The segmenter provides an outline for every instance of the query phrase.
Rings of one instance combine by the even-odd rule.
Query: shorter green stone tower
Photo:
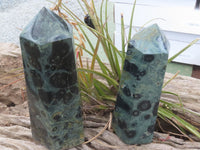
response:
[[[168,52],[169,46],[168,41],[159,28],[156,24],[142,30],[141,32],[137,33],[129,43],[120,83],[120,86],[117,98],[115,109],[113,113],[113,128],[115,132],[124,143],[129,144],[144,144],[149,143],[152,141],[155,123],[156,123],[157,113],[163,82],[165,72],[168,59]]]
[[[76,67],[75,63],[74,46],[72,27],[61,18],[51,11],[45,8],[44,7],[24,29],[20,36],[20,41],[22,53],[27,92],[31,123],[32,134],[34,139],[45,145],[50,150],[64,150],[79,145],[84,142],[83,130],[82,115],[79,89],[78,88]]]

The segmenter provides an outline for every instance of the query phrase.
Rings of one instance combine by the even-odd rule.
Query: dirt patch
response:
[[[0,112],[5,114],[22,115],[28,116],[27,105],[25,90],[25,85],[23,71],[22,59],[21,56],[16,57],[8,56],[1,56],[0,59]]]

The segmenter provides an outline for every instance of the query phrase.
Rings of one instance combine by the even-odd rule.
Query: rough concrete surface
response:
[[[27,24],[39,11],[42,7],[50,8],[54,6],[55,5],[50,2],[56,2],[56,0],[48,0],[50,1],[44,0],[0,0],[0,42],[5,42],[14,43],[18,45],[19,45],[19,36],[21,32],[23,29]],[[84,14],[81,9],[77,1],[75,0],[63,0],[64,3],[74,12],[79,16],[84,17]],[[94,0],[96,5],[97,5],[97,1],[102,1],[100,0]]]

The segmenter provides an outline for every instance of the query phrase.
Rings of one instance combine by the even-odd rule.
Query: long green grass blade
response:
[[[183,104],[181,99],[179,95],[175,93],[167,91],[162,91],[162,93],[166,94],[170,94],[176,96],[178,99],[180,103],[180,106],[183,107]]]
[[[94,70],[95,63],[97,55],[98,49],[99,51],[99,45],[101,40],[100,37],[97,41],[96,45],[93,56],[92,55],[91,69],[92,70]],[[93,79],[93,75],[91,72],[90,77],[90,78],[91,83]]]
[[[108,75],[109,74],[109,76],[113,77],[114,79],[114,76],[113,76],[111,71],[110,70],[105,64],[106,63],[103,63],[98,55],[97,54],[96,60],[97,58],[98,63],[101,68],[102,72]],[[75,45],[80,47],[86,52],[90,55],[93,56],[93,53],[88,50],[87,49],[83,47],[78,44],[75,43]],[[108,71],[108,74],[107,73]]]
[[[133,6],[131,14],[130,23],[129,28],[128,41],[130,41],[132,32],[133,16],[134,16],[134,15],[136,3],[136,0],[135,0]]]
[[[121,14],[121,33],[122,47],[122,57],[121,68],[122,66],[121,71],[122,69],[123,68],[126,55],[125,50],[125,32],[124,21],[123,14]]]
[[[170,63],[172,61],[181,54],[194,44],[198,42],[200,39],[196,39],[194,40],[190,43],[184,48],[177,53],[175,55],[168,59],[168,63]]]
[[[78,68],[77,71],[79,72],[80,71],[84,72],[93,73],[104,78],[105,79],[109,80],[113,85],[114,86],[117,88],[118,88],[118,84],[119,85],[117,81],[110,77],[100,72],[94,71],[95,70],[90,70],[82,68]]]
[[[168,102],[164,100],[160,100],[160,102],[172,108],[175,108],[182,109],[182,106],[181,108],[180,104]],[[184,109],[184,108],[183,107],[183,109]]]
[[[102,16],[103,12],[103,8],[104,0],[102,0],[100,8],[100,17],[101,27],[103,24],[103,14]]]
[[[121,72],[119,60],[118,56],[120,52],[119,51],[118,49],[114,50],[115,49],[112,45],[108,43],[109,47],[111,50],[114,57],[114,63],[115,69],[114,67],[116,75],[116,76],[119,80],[121,77]],[[108,0],[106,0],[105,9],[105,19],[106,23],[105,26],[106,24],[105,30],[107,38],[114,43],[111,37],[110,37],[108,25],[107,21],[109,17],[107,11],[108,13]]]
[[[192,111],[192,110],[185,108],[181,106],[179,105],[181,104],[173,103],[163,100],[160,100],[161,103],[165,104],[170,107],[173,108],[177,109],[182,110],[185,112],[187,112],[197,116],[200,116],[200,113]]]
[[[67,14],[71,16],[74,20],[75,22],[80,21],[78,22],[84,23],[80,18],[67,7],[62,3],[62,5],[60,7],[65,11],[66,11]]]
[[[107,95],[111,93],[109,88],[104,84],[106,83],[102,83],[102,82],[95,79],[94,80],[94,85],[97,90],[97,91],[101,97]]]
[[[145,26],[153,21],[158,20],[167,21],[165,19],[161,18],[155,18],[153,19],[152,19],[146,22],[146,23],[141,26],[137,32],[141,31]]]
[[[115,61],[115,66],[117,75],[115,76],[117,76],[117,80],[120,80],[121,78],[121,71],[119,62],[118,58],[119,59],[117,54],[116,51],[113,51],[113,53]]]
[[[107,49],[109,53],[109,58],[108,58],[110,62],[112,69],[113,70],[115,74],[113,75],[117,76],[115,77],[120,76],[119,64],[117,56],[116,51],[113,51],[112,45],[109,45],[111,44],[107,42]],[[112,39],[110,38],[108,26],[107,20],[108,16],[107,12],[108,8],[108,1],[106,0],[105,5],[105,15],[104,13],[105,21],[105,29],[104,27],[106,35],[106,36],[108,40],[112,41]]]
[[[84,30],[80,25],[79,27],[82,33],[86,39],[86,41],[87,41],[89,45],[92,50],[93,52],[94,50],[94,49],[93,45],[91,41],[87,35]]]
[[[95,22],[94,23],[98,24],[94,27],[96,27],[98,31],[100,31],[99,28],[100,27],[101,27],[100,19],[99,18],[97,13],[96,8],[94,4],[94,1],[92,0],[91,1],[92,5],[91,3],[94,14],[95,18],[94,19],[96,20],[91,20]]]
[[[77,0],[77,1],[79,4],[79,5],[84,13],[85,15],[86,13],[85,8],[83,6],[80,1],[81,0]]]
[[[75,14],[67,7],[63,4],[62,3],[61,7],[68,15],[72,17],[72,19],[71,20],[78,24],[86,24]],[[89,29],[91,33],[92,32],[97,38],[97,36],[94,31],[95,30],[91,30],[92,28],[86,25],[84,26]]]
[[[181,124],[183,128],[187,129],[188,130],[192,133],[199,138],[200,138],[200,132],[198,132],[198,129],[189,123],[173,113],[173,112],[170,111],[161,107],[159,107],[158,112],[159,113],[165,117],[171,120],[175,119],[179,124],[177,125],[180,125]]]
[[[116,97],[114,96],[106,96],[108,95],[104,96],[103,95],[102,99],[111,101],[115,102],[116,101]]]
[[[163,88],[167,85],[174,79],[177,77],[180,72],[179,70],[176,74],[165,83],[163,84]]]

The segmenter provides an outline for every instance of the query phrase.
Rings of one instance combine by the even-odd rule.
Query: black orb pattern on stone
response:
[[[70,47],[69,44],[65,41],[57,41],[55,42],[54,42],[52,47],[52,52],[48,59],[48,63],[49,61],[51,71],[53,71],[57,69],[64,69],[68,71],[69,72],[73,72],[75,68],[75,61],[74,52],[71,45]]]
[[[167,67],[167,66],[166,64],[163,68],[163,72],[165,72]]]
[[[129,113],[131,109],[129,105],[123,100],[119,94],[118,94],[116,103],[116,107],[118,107]]]
[[[128,60],[125,60],[124,66],[124,70],[125,70],[135,76],[137,76],[137,75],[139,71],[138,67],[134,64],[129,62]]]
[[[57,136],[51,136],[52,139],[56,140],[60,137]]]
[[[24,41],[24,47],[26,52],[32,57],[39,58],[40,57],[40,53],[39,48],[36,44],[32,43],[31,42],[31,46],[27,40],[25,43]]]
[[[43,117],[47,117],[44,111],[42,109],[41,114]]]
[[[137,124],[137,122],[135,122],[130,125],[133,127],[135,127]]]
[[[42,101],[43,102],[48,105],[52,102],[53,93],[51,92],[46,91],[42,89],[40,89],[38,90],[39,96]]]
[[[149,133],[153,133],[154,131],[154,125],[150,125],[147,130]]]
[[[141,71],[139,70],[138,66],[133,63],[131,63],[127,60],[125,60],[124,66],[124,70],[128,72],[137,78],[137,80],[140,80],[142,76],[146,75],[146,71],[145,70]]]
[[[138,100],[139,99],[142,97],[140,94],[133,94],[133,98]]]
[[[64,97],[64,104],[68,104],[70,100],[71,100],[73,96],[71,92],[67,92]]]
[[[58,129],[59,128],[55,127],[51,130],[54,132],[56,132]]]
[[[68,53],[70,54],[66,56],[61,63],[62,63],[62,67],[60,68],[63,68],[69,72],[76,77],[77,75],[76,74],[76,70],[75,61],[74,52],[72,51]]]
[[[29,80],[31,79],[27,73],[25,71],[25,78],[27,91],[28,91],[34,95],[36,97],[38,97],[38,95],[37,95],[35,90],[33,90],[31,86],[32,86],[30,81]],[[38,98],[34,99],[37,100],[38,100]]]
[[[56,122],[61,121],[62,118],[60,114],[57,114],[53,116],[53,118]]]
[[[132,112],[133,117],[134,116],[139,116],[140,112],[141,111],[135,110]]]
[[[126,129],[127,127],[127,125],[125,121],[123,120],[118,119],[118,123],[120,128],[122,129]]]
[[[123,89],[123,93],[127,96],[131,96],[131,93],[129,87],[126,85]]]
[[[145,70],[140,72],[140,76],[142,76],[146,75],[146,71]]]
[[[55,95],[58,93],[55,93],[52,98],[52,103],[50,104],[55,105],[60,104],[58,103],[62,100],[61,96]]]
[[[64,139],[68,139],[68,134],[67,132],[64,136]]]
[[[28,55],[29,55],[28,58],[29,63],[38,70],[41,71],[41,66],[38,60],[39,57],[40,59],[40,53],[39,48],[36,44],[32,43],[31,46],[27,40],[25,43],[24,41],[24,48]]]
[[[73,76],[67,73],[63,73],[65,72],[61,73],[57,73],[53,74],[50,78],[50,82],[54,87],[59,88],[64,88],[68,87],[76,82],[76,81]]]
[[[53,64],[59,65],[61,62],[64,56],[65,57],[71,50],[72,52],[72,47],[68,45],[69,44],[65,41],[56,41],[52,43],[52,50],[50,58],[49,56],[49,61],[52,65]],[[61,68],[59,69],[63,69],[65,68]]]
[[[51,71],[52,71],[56,70],[56,66],[55,65],[51,65],[51,68],[50,66]]]
[[[128,46],[128,48],[134,48],[134,46],[133,45],[129,43]]]
[[[158,106],[159,108],[159,102],[157,102],[154,104],[153,111],[154,112],[152,112],[154,116],[157,116]]]
[[[58,141],[61,146],[64,142],[63,140],[59,139]]]
[[[131,50],[127,50],[126,54],[128,55],[132,55],[132,51]]]
[[[40,89],[43,85],[43,81],[39,73],[38,74],[35,70],[31,70],[30,73],[31,73],[31,77],[35,86],[38,87],[40,87]]]
[[[132,138],[135,137],[136,133],[136,131],[134,130],[125,130],[125,133],[128,138]]]
[[[117,122],[115,116],[113,114],[112,122],[115,123]]]
[[[144,55],[144,61],[147,62],[152,62],[154,59],[154,55]]]
[[[150,101],[145,100],[139,103],[137,108],[141,111],[145,111],[151,108],[151,104]]]
[[[79,113],[76,114],[76,118],[79,119],[82,117],[82,111],[81,107],[79,107],[77,112]]]
[[[64,89],[60,89],[55,95],[55,98],[58,100],[62,99],[62,97],[63,99],[66,94],[66,91]]]
[[[78,94],[79,90],[77,86],[75,85],[76,86],[72,86],[70,89],[71,93],[76,94]]]
[[[151,115],[147,114],[149,115],[145,115],[144,118],[146,120],[150,119]]]
[[[69,127],[69,123],[67,122],[65,122],[64,127],[64,129],[68,129]]]

